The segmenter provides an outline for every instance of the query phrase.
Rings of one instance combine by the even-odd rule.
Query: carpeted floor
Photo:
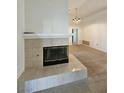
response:
[[[82,45],[74,45],[69,47],[69,52],[75,55],[78,59],[79,61],[80,59],[80,62],[86,66],[88,70],[88,85],[90,88],[91,92],[88,93],[107,93],[107,53],[99,51],[95,49]]]
[[[88,71],[88,79],[83,81],[78,81],[70,84],[64,85],[57,87],[42,91],[38,92],[35,93],[107,93],[107,66],[106,68],[107,64],[107,54],[103,52],[96,50],[92,48],[86,47],[88,46],[78,45],[72,45],[74,46],[69,46],[69,51],[70,53],[75,55],[80,61],[83,64],[87,67]]]
[[[80,45],[76,45],[74,46],[70,46],[69,51],[71,53],[75,55],[80,61],[80,62],[86,66],[88,70],[88,76],[90,77],[100,74],[104,73],[105,75],[107,68],[106,69],[107,59],[107,54],[103,52],[90,48],[86,46]]]

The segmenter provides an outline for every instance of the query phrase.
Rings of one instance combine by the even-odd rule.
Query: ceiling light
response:
[[[77,11],[77,8],[75,8],[75,16],[72,20],[74,24],[80,24],[78,23],[82,20],[78,17]]]

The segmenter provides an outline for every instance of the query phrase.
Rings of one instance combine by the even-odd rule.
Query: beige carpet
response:
[[[107,58],[107,54],[103,52],[99,51],[95,49],[90,48],[86,46],[80,45],[75,46],[77,45],[73,46],[70,46],[69,50],[70,52],[71,53],[75,55],[80,61],[80,62],[86,66],[88,70],[88,76],[90,77],[91,76],[95,76],[95,75],[104,73],[105,75],[107,68],[106,69]]]

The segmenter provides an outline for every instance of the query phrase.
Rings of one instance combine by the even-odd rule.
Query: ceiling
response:
[[[86,0],[68,0],[69,8],[69,9],[73,9],[78,7],[82,5]]]
[[[74,16],[75,14],[75,8],[78,8],[78,13],[79,17],[83,18],[87,16],[91,15],[96,12],[101,11],[107,8],[107,0],[69,0],[69,14],[70,16]]]

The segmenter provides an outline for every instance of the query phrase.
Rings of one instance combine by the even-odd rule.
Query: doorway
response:
[[[72,45],[77,45],[78,43],[78,33],[79,29],[77,28],[72,28],[72,35],[73,33],[72,38]]]

